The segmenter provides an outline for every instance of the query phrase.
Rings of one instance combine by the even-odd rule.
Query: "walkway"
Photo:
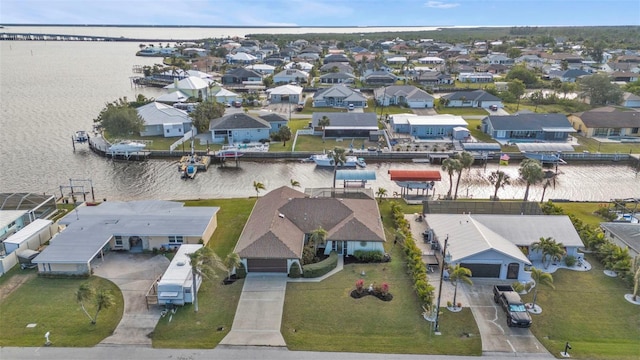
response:
[[[288,278],[286,274],[270,273],[251,273],[247,274],[234,319],[231,330],[220,343],[220,345],[285,347],[286,343],[280,332],[287,282],[319,282],[343,269],[343,259],[339,256],[336,268],[321,277],[310,279],[301,278],[295,279]]]

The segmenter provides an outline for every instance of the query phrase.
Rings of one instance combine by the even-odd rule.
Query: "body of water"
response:
[[[161,60],[156,58],[135,57],[139,44],[115,42],[52,42],[2,41],[0,48],[0,192],[27,192],[60,194],[60,186],[69,185],[69,179],[92,179],[96,197],[118,200],[149,199],[177,199],[255,196],[253,181],[263,182],[268,190],[290,184],[291,179],[298,181],[304,187],[331,187],[333,173],[328,169],[317,169],[313,164],[294,162],[264,163],[241,161],[239,169],[232,167],[221,169],[214,166],[191,181],[180,180],[176,160],[152,160],[141,162],[112,161],[93,154],[84,144],[73,153],[71,137],[76,130],[91,130],[94,119],[105,105],[121,97],[134,98],[139,92],[151,98],[162,94],[164,90],[153,88],[133,88],[130,81],[133,65],[151,65]],[[545,198],[604,201],[611,198],[640,197],[640,177],[636,176],[635,169],[622,164],[583,165],[561,165],[557,183],[546,190]],[[476,167],[463,174],[458,196],[486,198],[493,194],[493,188],[485,178],[499,165],[490,163],[488,168]],[[435,165],[410,163],[374,163],[368,164],[368,169],[377,171],[377,179],[369,184],[375,190],[380,187],[387,189],[390,196],[401,189],[389,180],[388,169],[440,169]],[[516,182],[498,193],[501,198],[523,198],[524,184]],[[436,185],[436,196],[446,194],[449,184],[448,176],[443,171],[443,180]],[[124,28],[122,31],[140,31],[126,36],[135,36],[152,31],[174,31],[174,29]],[[500,167],[514,178],[518,177],[518,164]],[[537,186],[531,189],[530,200],[540,200],[542,188]],[[217,31],[231,31],[237,29],[213,29]],[[120,28],[105,28],[114,32]],[[190,37],[201,37],[198,32]],[[76,32],[82,34],[83,27]]]

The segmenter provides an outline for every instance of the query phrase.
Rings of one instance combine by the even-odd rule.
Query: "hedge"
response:
[[[338,261],[338,256],[336,252],[331,252],[328,258],[320,262],[303,266],[303,278],[312,278],[319,277],[323,275],[336,268]]]

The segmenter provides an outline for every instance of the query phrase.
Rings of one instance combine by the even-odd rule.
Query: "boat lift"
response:
[[[77,184],[78,182],[83,183],[88,183],[93,202],[95,202],[95,196],[93,184],[91,179],[73,179],[69,178],[69,185],[60,185],[61,198],[65,198],[64,189],[68,189],[71,191],[67,194],[71,196],[74,203],[76,199],[76,195],[83,195],[83,201],[86,202],[86,196],[89,192],[85,190],[85,184]]]

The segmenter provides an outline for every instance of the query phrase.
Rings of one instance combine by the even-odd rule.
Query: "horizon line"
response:
[[[275,28],[368,28],[465,28],[501,28],[524,27],[640,27],[640,25],[546,25],[152,25],[148,24],[144,25],[136,24],[51,24],[29,23],[0,23],[0,26],[32,26],[37,27],[41,26],[58,27],[130,27],[134,28],[149,27],[180,28]]]

